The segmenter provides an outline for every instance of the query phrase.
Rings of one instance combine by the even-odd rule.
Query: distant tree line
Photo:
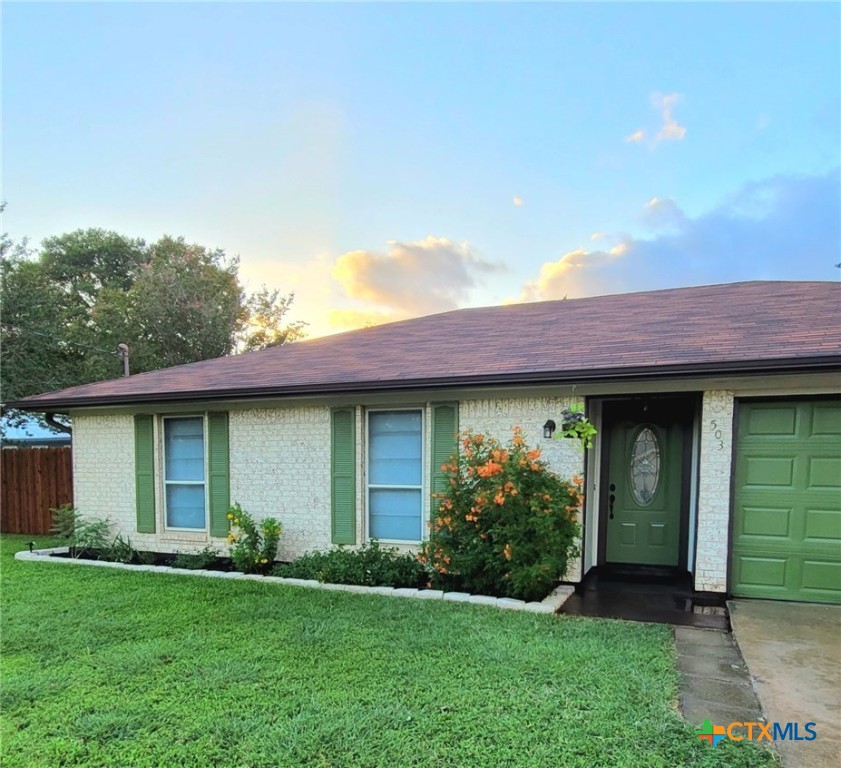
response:
[[[4,234],[0,239],[0,397],[4,403],[42,392],[119,377],[124,369],[116,347],[123,343],[129,346],[131,374],[288,343],[303,337],[305,322],[286,320],[295,295],[264,287],[247,295],[238,277],[239,260],[221,250],[188,243],[182,238],[165,236],[153,243],[100,229],[86,229],[47,238],[36,252],[24,242],[16,243]]]

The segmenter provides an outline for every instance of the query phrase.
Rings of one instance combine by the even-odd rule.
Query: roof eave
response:
[[[5,406],[35,412],[60,412],[76,408],[143,404],[277,398],[300,396],[327,395],[468,387],[505,386],[563,383],[602,383],[610,381],[625,381],[703,377],[718,375],[751,375],[822,372],[841,369],[841,355],[761,360],[609,368],[596,370],[588,369],[526,373],[510,373],[399,380],[372,380],[350,384],[341,382],[300,386],[242,387],[214,390],[201,390],[58,398],[47,400],[24,399]]]

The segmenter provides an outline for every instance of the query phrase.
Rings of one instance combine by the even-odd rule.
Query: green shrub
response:
[[[245,573],[264,573],[269,570],[277,554],[277,548],[282,531],[282,525],[274,518],[264,518],[258,525],[249,514],[241,508],[240,504],[236,502],[227,515],[231,528],[228,537],[230,546],[230,556],[236,570]]]
[[[105,558],[111,562],[130,563],[134,560],[137,553],[132,546],[129,538],[123,539],[122,535],[118,534],[116,538],[110,544],[105,553]]]
[[[106,550],[109,542],[109,522],[104,519],[84,517],[81,512],[70,504],[65,504],[58,508],[51,509],[53,524],[51,528],[51,533],[58,538],[63,540],[68,547],[71,557],[78,558],[87,550]]]
[[[420,560],[433,568],[433,583],[445,588],[531,600],[542,599],[565,574],[569,559],[577,554],[576,542],[580,529],[576,519],[582,500],[580,477],[568,482],[553,473],[541,459],[539,449],[531,449],[526,445],[519,428],[515,428],[513,438],[507,446],[481,434],[466,433],[462,436],[461,451],[442,467],[449,477],[449,491],[438,495],[439,504],[437,513],[431,522],[429,539],[424,543]]]
[[[195,570],[205,569],[214,563],[218,557],[216,552],[211,546],[207,546],[197,553],[178,553],[172,562],[171,567],[176,568]]]
[[[330,551],[308,553],[288,564],[280,564],[273,569],[272,575],[291,578],[314,579],[324,583],[351,584],[366,586],[386,586],[415,588],[426,585],[429,577],[426,569],[414,555],[399,553],[397,548],[382,548],[376,540],[372,540],[354,551],[340,546]]]

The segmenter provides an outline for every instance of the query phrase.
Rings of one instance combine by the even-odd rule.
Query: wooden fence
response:
[[[27,448],[3,448],[0,481],[0,531],[7,533],[45,534],[49,532],[52,523],[50,509],[73,501],[71,446]]]

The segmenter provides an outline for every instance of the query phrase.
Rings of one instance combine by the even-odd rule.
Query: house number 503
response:
[[[710,420],[710,426],[713,432],[713,435],[717,443],[718,450],[724,450],[723,431],[719,428],[717,420]]]

